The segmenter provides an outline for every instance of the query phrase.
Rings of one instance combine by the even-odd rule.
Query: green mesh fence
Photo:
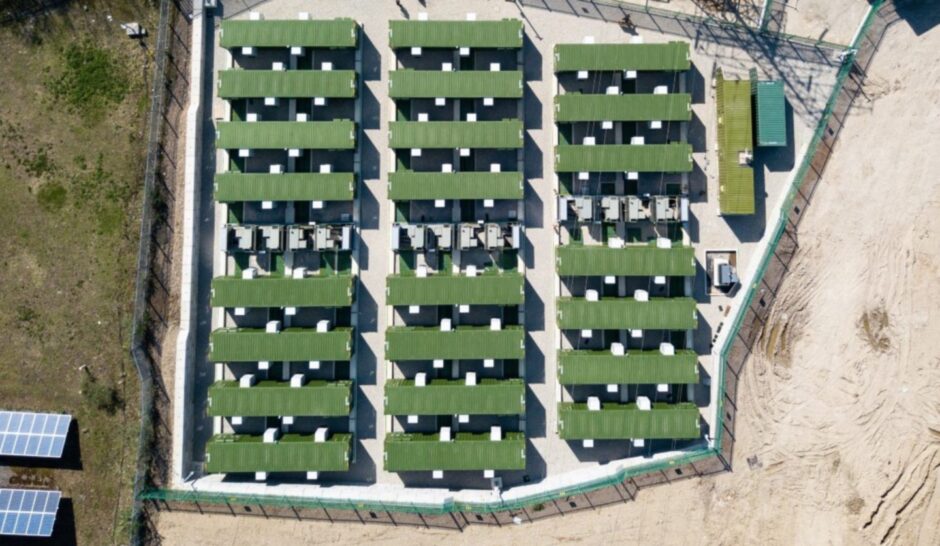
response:
[[[886,0],[875,0],[838,73],[833,90],[784,201],[770,242],[761,258],[760,265],[753,281],[747,288],[742,304],[719,354],[718,371],[719,385],[713,447],[703,447],[689,450],[682,455],[626,469],[604,478],[513,500],[484,503],[461,503],[450,501],[441,504],[397,503],[267,495],[247,495],[206,492],[191,490],[149,489],[139,494],[139,499],[152,501],[233,505],[252,505],[298,509],[313,509],[349,511],[375,511],[404,514],[437,515],[464,513],[478,514],[504,512],[513,513],[556,501],[628,484],[636,488],[671,481],[667,476],[682,475],[681,469],[692,467],[692,475],[703,475],[694,465],[703,461],[718,460],[724,470],[729,463],[722,456],[725,439],[724,418],[726,388],[725,375],[730,350],[742,326],[772,257],[785,230],[791,208],[821,143],[844,83],[852,69],[857,49],[866,37],[878,11]]]

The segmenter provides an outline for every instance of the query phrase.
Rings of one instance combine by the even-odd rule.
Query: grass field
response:
[[[77,421],[79,456],[64,469],[11,469],[20,481],[33,475],[46,486],[61,489],[74,511],[74,538],[56,537],[91,545],[127,543],[130,530],[131,490],[138,432],[138,380],[128,352],[139,220],[153,38],[144,47],[126,37],[118,23],[135,20],[154,30],[156,10],[143,0],[120,0],[116,2],[73,3],[59,12],[0,26],[0,200],[0,254],[5,265],[0,275],[0,402],[2,408],[71,413]]]

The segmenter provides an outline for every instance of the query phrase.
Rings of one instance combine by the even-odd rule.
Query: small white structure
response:
[[[470,55],[470,48],[468,47],[460,47],[459,49],[459,53],[460,57],[469,57]]]
[[[409,314],[414,315],[419,314],[420,312],[420,306],[418,305],[409,305],[408,310]]]
[[[602,129],[605,130],[612,130],[613,128],[613,121],[602,121]]]
[[[330,331],[330,320],[321,320],[317,322],[316,329],[317,333],[325,333]]]
[[[596,144],[596,138],[592,136],[585,136],[583,140],[583,144],[586,146],[592,146]]]
[[[659,348],[659,352],[664,356],[675,356],[675,348],[673,344],[668,342],[661,342]]]
[[[410,152],[411,157],[421,157],[422,153],[422,150],[417,148],[413,148]]]
[[[422,113],[418,113],[418,117],[417,121],[421,122],[425,122],[429,121],[429,117],[428,113],[424,112],[420,112]]]
[[[653,92],[654,95],[664,95],[668,94],[668,86],[664,85],[659,85],[654,87]]]
[[[577,79],[580,80],[587,80],[589,76],[589,72],[585,70],[581,70],[577,72]]]
[[[466,314],[470,312],[470,305],[466,304],[460,304],[459,307],[459,313],[462,314]]]
[[[452,173],[453,171],[453,164],[449,163],[446,163],[442,164],[442,172],[445,173]]]
[[[441,70],[445,72],[449,72],[453,71],[453,67],[452,63],[446,62],[441,64],[443,65],[442,66]]]
[[[324,71],[332,71],[333,69],[333,63],[331,62],[323,62],[321,65],[321,70]]]
[[[414,56],[418,57],[422,55],[422,48],[420,47],[411,47],[410,51],[412,56]]]
[[[634,300],[638,302],[649,302],[649,294],[646,290],[638,289],[634,291]]]
[[[283,62],[273,62],[272,65],[272,71],[285,71],[285,66]]]
[[[588,289],[585,293],[585,300],[589,302],[595,302],[599,301],[599,291],[592,289]]]
[[[284,170],[284,166],[280,164],[273,164],[269,166],[269,174],[283,174]]]
[[[601,405],[600,398],[595,396],[588,397],[586,406],[589,411],[601,411]]]
[[[439,440],[443,442],[448,442],[452,440],[451,433],[451,427],[441,427],[439,435]]]
[[[490,441],[502,441],[502,432],[500,426],[490,426]]]
[[[248,388],[252,386],[256,383],[256,378],[254,374],[247,374],[240,377],[239,382],[239,388]]]
[[[328,428],[324,427],[319,427],[315,430],[314,437],[314,443],[326,443],[328,436]]]
[[[469,157],[471,154],[471,150],[468,148],[460,148],[459,153],[460,157]]]
[[[415,375],[414,383],[415,387],[425,387],[427,384],[427,374],[424,372],[420,372]]]
[[[444,360],[442,359],[435,359],[433,362],[433,368],[436,369],[443,369],[444,367]]]
[[[279,429],[273,427],[265,430],[263,434],[263,443],[276,443],[279,436]]]
[[[452,331],[452,322],[450,318],[442,318],[440,324],[440,331],[444,332],[448,332]]]
[[[633,145],[644,145],[645,143],[645,137],[643,136],[632,136],[631,139],[630,144]]]
[[[306,380],[304,374],[292,374],[290,381],[290,388],[296,388],[303,387]]]
[[[638,396],[636,400],[636,406],[638,410],[645,411],[651,411],[651,402],[649,398],[645,396]]]
[[[483,106],[487,107],[491,107],[493,106],[495,102],[493,97],[484,97],[482,102]]]
[[[491,199],[484,199],[483,202],[483,207],[486,208],[493,208],[495,205],[495,200]]]
[[[500,63],[490,63],[489,68],[490,72],[498,72],[502,69]]]
[[[281,329],[281,321],[275,320],[267,322],[266,327],[266,333],[279,333]]]
[[[255,122],[260,121],[260,115],[254,112],[250,112],[246,114],[246,122]]]
[[[437,199],[435,200],[434,201],[434,207],[437,208],[445,208],[447,203],[445,199]]]
[[[319,370],[321,366],[321,362],[319,361],[313,360],[315,361],[309,361],[308,364],[308,369],[313,370]]]
[[[490,330],[493,331],[499,331],[502,329],[501,326],[501,319],[499,318],[491,318],[490,321]]]
[[[473,112],[467,113],[466,120],[468,122],[476,122],[477,120],[477,114]]]
[[[590,179],[590,173],[586,171],[583,171],[578,173],[578,180],[586,181]]]
[[[616,282],[616,277],[612,275],[608,275],[604,277],[604,284],[607,285],[615,285],[617,281]]]
[[[611,345],[611,354],[614,356],[625,356],[626,352],[625,347],[622,343],[618,342],[613,342]]]
[[[608,86],[606,89],[606,94],[609,95],[618,95],[620,94],[620,90],[619,86]]]
[[[493,173],[497,173],[501,172],[501,164],[499,163],[491,163],[490,166],[490,172]]]
[[[591,329],[582,329],[581,332],[581,337],[584,339],[591,339],[593,335]]]
[[[483,364],[484,368],[494,368],[495,366],[495,360],[493,359],[484,359]]]
[[[477,377],[475,372],[467,372],[465,379],[465,386],[477,386]]]
[[[441,107],[446,106],[447,103],[446,98],[440,97],[436,98],[435,99],[435,106]]]

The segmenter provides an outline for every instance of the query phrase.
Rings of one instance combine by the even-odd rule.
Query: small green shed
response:
[[[786,105],[783,85],[783,81],[752,81],[752,93],[754,101],[754,108],[756,147],[780,147],[787,146]]]

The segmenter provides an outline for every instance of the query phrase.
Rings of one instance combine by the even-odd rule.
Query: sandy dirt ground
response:
[[[788,34],[845,45],[850,44],[870,5],[867,0],[775,0],[775,5],[782,4],[785,15],[782,31]]]
[[[925,143],[940,143],[940,26],[917,37],[903,20],[891,28],[870,71],[871,77],[843,131],[835,153],[800,228],[800,250],[781,293],[761,348],[746,366],[739,395],[734,472],[641,491],[637,501],[512,528],[471,527],[463,532],[163,513],[158,521],[163,544],[287,544],[336,542],[346,544],[519,543],[535,537],[542,543],[570,542],[668,544],[748,544],[760,537],[760,544],[910,544],[926,546],[940,544],[940,352],[934,336],[940,331],[940,206],[940,154],[924,151]],[[745,460],[757,456],[754,466]]]

